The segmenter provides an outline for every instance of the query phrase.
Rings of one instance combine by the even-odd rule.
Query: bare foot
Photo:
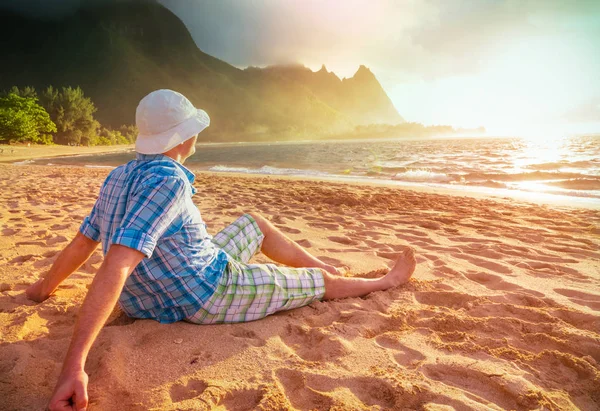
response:
[[[397,260],[394,266],[390,272],[384,277],[390,280],[390,287],[395,287],[403,284],[407,282],[410,278],[415,270],[416,265],[415,250],[412,248],[407,248],[400,256]]]

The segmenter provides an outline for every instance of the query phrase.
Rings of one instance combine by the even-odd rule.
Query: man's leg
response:
[[[408,281],[414,272],[416,265],[416,261],[413,248],[409,248],[402,253],[389,273],[382,277],[374,279],[351,277],[343,277],[337,276],[324,272],[325,294],[323,299],[333,299],[363,296],[372,292],[384,290],[401,285]]]
[[[200,324],[207,324],[241,322],[257,320],[279,311],[298,308],[320,299],[332,299],[362,296],[375,291],[385,290],[405,283],[413,273],[416,263],[413,249],[408,249],[400,257],[390,272],[383,277],[375,279],[351,278],[333,275],[320,268],[294,268],[278,266],[271,264],[246,264],[235,261],[230,262],[213,295],[196,313],[186,319],[187,321]]]
[[[259,214],[255,213],[248,213],[256,222],[264,236],[261,249],[264,254],[272,260],[291,267],[312,267],[321,268],[333,274],[338,274],[337,269],[333,266],[324,262],[313,256],[297,243],[290,239],[271,223]]]

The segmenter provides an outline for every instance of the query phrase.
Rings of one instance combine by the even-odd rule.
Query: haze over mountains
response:
[[[379,124],[398,124],[404,121],[371,71],[362,65],[353,77],[341,79],[324,67],[316,73],[300,65],[239,69],[200,51],[182,21],[163,6],[153,1],[129,1],[109,4],[95,4],[58,18],[40,20],[0,8],[0,45],[2,52],[2,65],[0,71],[0,89],[30,85],[40,90],[48,86],[80,86],[98,107],[97,118],[103,125],[115,127],[134,123],[135,108],[140,99],[150,91],[160,88],[169,88],[182,92],[196,105],[205,109],[213,119],[209,134],[215,140],[248,140],[311,138],[348,132],[358,125]]]

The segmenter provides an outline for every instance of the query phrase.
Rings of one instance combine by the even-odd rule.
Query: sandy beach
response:
[[[476,198],[414,191],[400,188],[290,179],[198,173],[196,202],[212,234],[244,212],[259,212],[312,253],[329,263],[348,266],[347,276],[379,276],[388,270],[397,255],[409,245],[417,250],[418,266],[409,284],[362,298],[322,302],[246,324],[203,326],[181,323],[163,325],[151,320],[131,320],[117,308],[95,342],[87,362],[91,410],[403,410],[495,409],[600,410],[600,211],[525,203],[518,200]],[[24,290],[46,272],[91,209],[108,169],[0,165],[0,410],[42,410],[47,405],[70,341],[75,319],[88,287],[103,259],[100,249],[46,301],[38,305],[26,299]],[[269,261],[260,254],[254,261]]]
[[[43,145],[35,145],[28,146],[23,144],[11,145],[0,144],[0,163],[8,163],[21,162],[38,158],[48,158],[62,156],[74,156],[90,154],[95,154],[127,151],[133,149],[133,145],[97,146],[86,147],[80,146],[51,145],[47,146]]]

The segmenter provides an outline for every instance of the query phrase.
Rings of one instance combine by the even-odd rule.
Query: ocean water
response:
[[[190,169],[253,174],[308,176],[350,180],[393,182],[491,193],[507,193],[513,192],[546,194],[586,199],[600,204],[600,136],[539,140],[530,140],[523,138],[388,139],[381,140],[297,142],[291,143],[250,143],[198,145],[196,154],[185,162]],[[133,159],[134,152],[125,153],[43,159],[35,160],[40,164],[61,165],[65,164],[95,167],[113,167]]]

